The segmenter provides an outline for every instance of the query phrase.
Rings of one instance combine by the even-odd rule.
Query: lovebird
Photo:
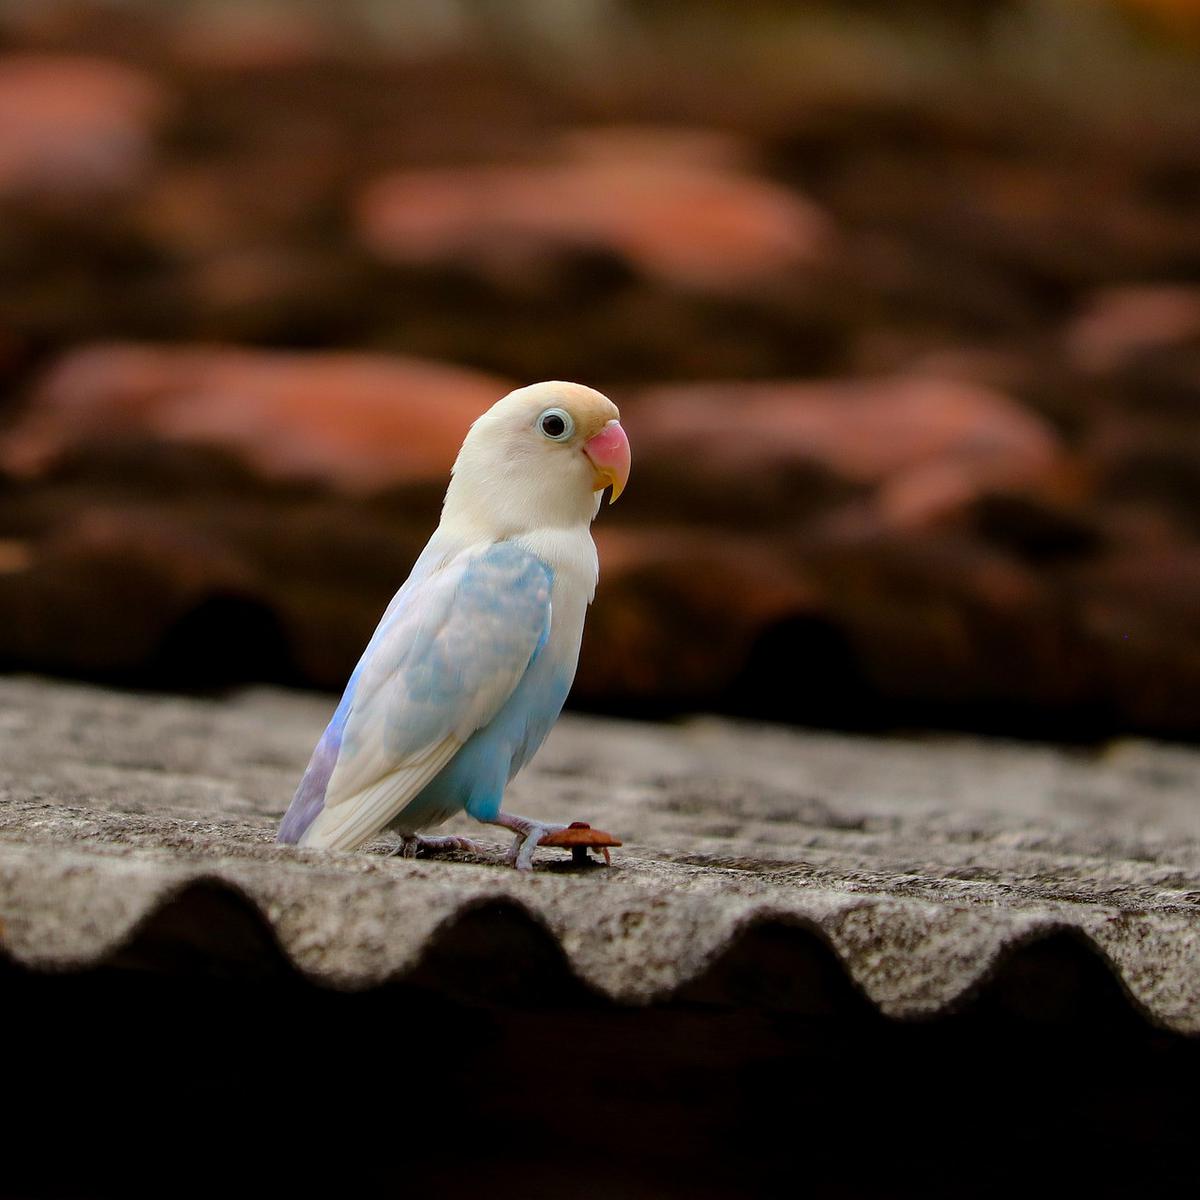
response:
[[[312,757],[279,828],[278,843],[352,851],[387,826],[401,834],[400,853],[479,848],[466,838],[424,836],[424,831],[463,811],[480,822],[505,828],[515,834],[509,862],[527,871],[540,838],[566,828],[502,811],[505,786],[536,753],[558,717],[574,679],[586,613],[598,582],[598,558],[590,529],[607,488],[614,503],[628,482],[632,453],[616,407],[604,394],[582,385],[554,380],[519,388],[498,401],[471,425],[454,464],[439,525],[380,620]]]

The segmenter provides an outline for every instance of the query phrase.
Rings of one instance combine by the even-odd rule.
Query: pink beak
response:
[[[624,490],[629,477],[631,465],[631,453],[627,436],[618,421],[610,420],[601,431],[586,442],[583,449],[595,469],[594,491],[599,491],[611,485],[610,504],[614,503]]]

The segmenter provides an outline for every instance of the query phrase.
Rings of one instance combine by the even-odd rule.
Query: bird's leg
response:
[[[479,844],[467,838],[454,835],[430,837],[414,834],[401,834],[400,844],[394,852],[394,857],[415,858],[422,851],[428,854],[434,854],[445,851],[457,851],[484,855],[485,851]]]
[[[516,835],[508,857],[510,864],[518,870],[527,871],[532,869],[532,859],[533,853],[541,838],[549,834],[563,830],[568,827],[561,824],[542,822],[512,814],[501,812],[489,823],[509,829]]]

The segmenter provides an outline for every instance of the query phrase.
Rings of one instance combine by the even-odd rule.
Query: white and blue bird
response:
[[[317,745],[279,830],[279,843],[348,851],[388,826],[400,834],[402,852],[411,857],[421,848],[478,849],[464,837],[422,837],[422,832],[463,811],[480,822],[504,827],[516,835],[510,860],[519,869],[531,869],[533,851],[542,837],[565,828],[503,812],[505,786],[538,750],[562,709],[575,674],[584,622],[598,579],[598,556],[589,530],[607,487],[614,502],[629,479],[630,450],[615,404],[592,388],[566,382],[544,382],[517,389],[498,401],[471,426],[453,467],[439,525],[387,609],[351,676],[334,715]]]

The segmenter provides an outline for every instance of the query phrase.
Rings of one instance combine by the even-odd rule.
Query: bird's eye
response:
[[[570,415],[564,410],[557,408],[552,408],[542,413],[538,420],[538,428],[545,437],[555,441],[565,441],[574,433],[574,423]]]

